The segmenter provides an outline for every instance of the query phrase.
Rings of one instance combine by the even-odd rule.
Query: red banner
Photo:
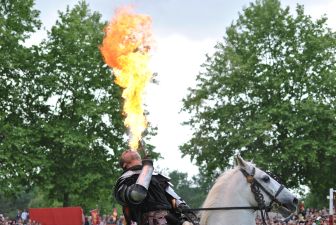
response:
[[[83,212],[81,208],[79,207],[67,207],[63,208],[30,208],[29,211],[30,220],[38,222],[43,225],[82,225],[83,223]]]

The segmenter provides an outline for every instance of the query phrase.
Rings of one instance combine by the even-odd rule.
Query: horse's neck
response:
[[[213,187],[204,203],[203,207],[207,208],[216,207],[233,207],[250,206],[250,205],[244,194],[246,186],[242,186],[242,180],[237,180],[243,178],[239,177],[239,171],[231,171],[232,175],[229,181],[222,181],[219,179]],[[203,212],[202,211],[201,222],[202,225],[255,225],[255,214],[253,210],[247,209],[240,209],[238,210],[214,210]],[[228,179],[227,177],[224,179]]]

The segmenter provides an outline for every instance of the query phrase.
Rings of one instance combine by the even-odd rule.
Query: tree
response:
[[[302,199],[304,200],[304,204],[305,208],[314,208],[321,209],[325,207],[326,208],[327,208],[329,204],[329,200],[325,197],[328,195],[321,196],[321,193],[317,192],[310,192]]]
[[[43,41],[40,45],[28,47],[23,44],[30,34],[39,28],[38,11],[33,10],[33,0],[18,1],[2,1],[0,7],[0,53],[0,99],[0,187],[3,194],[18,193],[38,186],[39,204],[43,203],[47,206],[57,206],[80,205],[85,209],[106,206],[112,202],[111,189],[120,169],[117,169],[119,152],[126,146],[123,136],[125,132],[121,110],[121,89],[113,83],[110,71],[103,63],[98,47],[102,40],[104,23],[100,21],[101,17],[99,13],[91,13],[86,4],[82,1],[72,9],[60,14],[59,19],[48,34],[48,39]]]
[[[183,101],[183,110],[194,115],[184,124],[194,128],[193,137],[181,147],[183,154],[189,154],[212,180],[218,171],[229,166],[233,155],[239,152],[247,159],[253,159],[256,164],[278,174],[292,188],[303,184],[324,195],[328,188],[335,184],[336,178],[331,172],[336,170],[336,138],[336,110],[336,88],[335,84],[336,60],[336,36],[326,25],[327,19],[323,17],[315,21],[305,14],[303,6],[297,5],[295,16],[291,14],[288,7],[283,9],[278,0],[264,0],[251,3],[227,29],[224,42],[216,44],[216,51],[213,56],[209,56],[203,66],[204,70],[197,76],[197,86],[189,91],[188,95]]]
[[[201,180],[194,176],[191,181],[190,179],[189,181],[187,173],[182,173],[175,170],[171,172],[170,171],[169,176],[176,192],[183,200],[185,200],[188,205],[193,208],[196,207],[201,207],[202,204],[207,194],[207,190],[201,185]]]
[[[0,191],[0,210],[1,214],[5,214],[7,216],[14,219],[17,214],[18,209],[23,210],[27,209],[30,201],[31,200],[34,193],[32,192],[27,193],[25,192],[20,192],[15,194],[18,196],[13,196],[7,197],[9,196],[3,195]]]
[[[24,41],[34,32],[39,28],[41,23],[38,19],[39,12],[33,9],[33,0],[16,0],[14,1],[2,0],[0,6],[0,111],[0,189],[5,195],[18,193],[22,186],[29,185],[29,179],[36,174],[36,169],[42,159],[39,149],[33,148],[30,142],[33,139],[34,133],[30,126],[36,117],[32,115],[34,110],[34,104],[38,107],[38,101],[32,101],[36,97],[33,93],[34,84],[33,80],[35,68],[34,54],[35,50],[24,45]]]
[[[118,154],[126,146],[123,137],[125,130],[123,123],[121,108],[121,89],[113,83],[111,72],[103,63],[98,47],[102,40],[104,23],[100,22],[101,16],[98,12],[91,13],[86,2],[80,2],[72,9],[67,8],[65,12],[59,14],[59,19],[49,32],[48,39],[41,44],[40,81],[44,88],[42,92],[47,110],[39,112],[39,123],[35,131],[39,133],[39,138],[36,144],[43,149],[47,162],[42,166],[39,179],[40,188],[48,193],[48,199],[60,201],[65,207],[71,204],[78,204],[84,207],[96,207],[97,203],[111,199],[111,188],[119,170],[114,169],[118,167]]]

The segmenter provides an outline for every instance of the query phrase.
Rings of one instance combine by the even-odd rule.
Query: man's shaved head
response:
[[[127,150],[121,154],[120,161],[120,166],[125,170],[133,166],[140,165],[142,165],[141,157],[139,153],[137,151]]]

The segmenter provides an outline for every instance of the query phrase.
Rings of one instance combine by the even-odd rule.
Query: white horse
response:
[[[265,208],[261,212],[265,211],[267,207],[273,211],[275,210],[274,205],[277,205],[277,209],[285,218],[295,211],[299,200],[285,187],[272,178],[270,175],[259,169],[249,162],[244,161],[240,156],[236,156],[235,160],[237,165],[234,169],[229,170],[222,174],[216,181],[203,204],[203,208],[210,208],[241,207],[246,209],[232,209],[202,210],[200,216],[201,216],[200,225],[255,225],[256,213],[256,208],[258,207]]]

